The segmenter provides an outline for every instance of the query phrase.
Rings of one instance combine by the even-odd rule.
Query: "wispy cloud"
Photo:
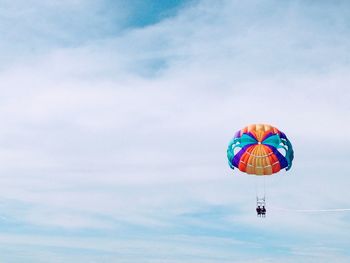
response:
[[[346,2],[340,4],[264,1],[217,1],[173,2],[168,6],[149,6],[152,15],[137,19],[131,15],[141,13],[141,3],[129,6],[119,2],[74,1],[45,4],[32,1],[17,9],[19,2],[5,2],[1,14],[5,33],[1,57],[15,57],[2,64],[0,110],[1,127],[0,134],[0,191],[3,228],[2,253],[12,262],[30,261],[39,262],[48,257],[56,262],[84,261],[84,253],[93,262],[107,261],[134,262],[145,258],[151,262],[233,262],[282,262],[319,262],[324,255],[319,247],[329,247],[329,259],[348,260],[347,214],[288,214],[272,209],[278,207],[309,209],[348,207],[347,149],[350,143],[346,138],[350,126],[346,121],[349,115],[348,62],[349,35]],[[254,216],[255,185],[262,183],[249,176],[232,176],[226,162],[226,144],[237,129],[254,122],[269,122],[285,131],[293,143],[297,155],[291,172],[265,179],[270,214],[263,222]],[[6,25],[14,22],[18,23],[12,31]]]

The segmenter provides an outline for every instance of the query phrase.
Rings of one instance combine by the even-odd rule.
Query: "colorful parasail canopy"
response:
[[[270,175],[278,172],[284,168],[288,170],[291,168],[294,155],[292,145],[285,134],[273,126],[266,124],[254,124],[248,126],[237,132],[234,137],[228,145],[227,154],[229,164],[232,169],[237,168],[241,171],[249,174],[260,175]]]

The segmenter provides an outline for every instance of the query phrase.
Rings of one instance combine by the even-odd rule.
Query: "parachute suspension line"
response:
[[[258,186],[256,178],[254,178],[255,184],[254,182],[255,188],[255,192],[257,207],[258,205],[259,198],[258,195]]]
[[[265,185],[265,176],[263,177],[264,183],[264,201],[266,196]]]
[[[261,206],[265,206],[265,199],[266,201],[265,194],[265,177],[263,178],[260,177],[255,179],[255,183],[256,199],[257,207]],[[263,183],[262,181],[263,179]]]
[[[266,196],[265,181],[265,176],[263,176],[263,193],[262,202],[263,206],[266,206]]]

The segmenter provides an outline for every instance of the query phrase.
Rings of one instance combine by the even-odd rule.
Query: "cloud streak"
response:
[[[250,123],[265,122],[275,125],[287,133],[295,148],[296,157],[292,171],[267,179],[268,202],[271,206],[298,209],[316,209],[348,207],[347,155],[350,142],[346,137],[350,127],[346,121],[349,114],[348,33],[345,2],[339,6],[322,4],[316,5],[298,2],[256,1],[245,3],[238,1],[198,1],[183,5],[175,14],[142,26],[128,26],[123,13],[100,15],[101,6],[95,1],[50,4],[32,2],[37,9],[24,8],[23,21],[34,21],[30,29],[20,24],[16,34],[26,30],[29,46],[36,41],[35,31],[39,29],[43,44],[37,51],[27,56],[5,45],[14,42],[13,37],[7,36],[1,56],[18,55],[11,65],[4,63],[0,76],[2,87],[0,114],[3,128],[0,132],[0,194],[4,226],[3,251],[9,261],[20,262],[24,257],[33,263],[49,256],[55,262],[66,262],[83,261],[86,253],[91,256],[91,262],[110,261],[120,258],[121,262],[135,262],[145,258],[151,262],[218,262],[230,262],[234,259],[243,262],[319,262],[324,254],[320,248],[329,247],[331,260],[348,261],[347,214],[325,215],[286,214],[271,210],[264,222],[254,216],[255,178],[241,175],[233,176],[226,163],[226,146],[235,131]],[[57,37],[67,21],[60,22],[60,9],[66,17],[76,13],[65,43],[43,34],[45,30]],[[44,31],[31,16],[40,10],[49,10],[57,15]],[[96,29],[76,37],[76,33],[90,24]],[[5,12],[10,22],[15,16],[10,11]]]

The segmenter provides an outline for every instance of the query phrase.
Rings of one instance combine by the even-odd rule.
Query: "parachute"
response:
[[[277,173],[283,169],[290,170],[294,156],[292,145],[285,134],[276,128],[267,124],[252,124],[236,132],[233,139],[229,143],[227,151],[227,155],[229,166],[233,169],[237,168],[241,171],[248,174],[260,176],[265,176]],[[256,210],[258,217],[265,217],[266,212],[265,181],[264,179],[264,190],[263,197],[259,196],[256,189]]]
[[[227,156],[229,165],[232,169],[237,168],[244,173],[261,176],[271,175],[278,172],[284,168],[288,171],[291,167],[294,156],[292,145],[285,134],[273,126],[266,124],[252,124],[236,132],[233,139],[229,143],[227,151]]]

